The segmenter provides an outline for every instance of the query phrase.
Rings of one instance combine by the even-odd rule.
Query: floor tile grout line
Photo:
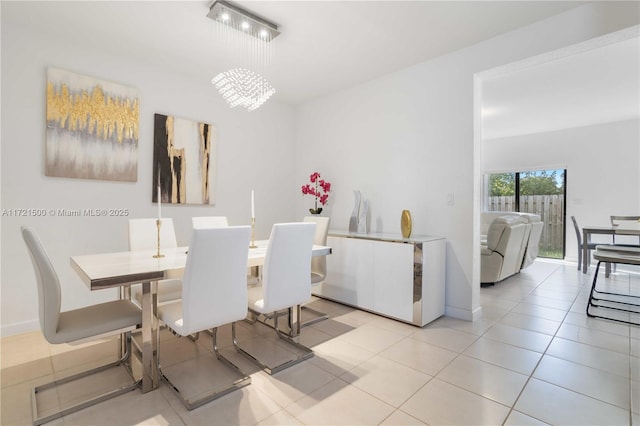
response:
[[[401,409],[399,408],[403,405],[432,380],[435,376],[422,371],[387,357],[381,354],[391,347],[386,347],[388,348],[383,349],[358,365],[354,366],[350,371],[367,362],[373,358],[379,356],[387,360],[398,364],[402,366],[410,369],[430,377],[427,381],[414,392],[405,399],[398,407],[394,407],[387,402],[368,392],[367,391],[347,382],[348,386],[353,386],[374,398],[375,398],[384,403],[390,405],[394,408],[394,412]],[[410,338],[414,334],[412,334],[404,337],[394,344],[397,344],[406,339]],[[418,329],[416,333],[419,331]],[[392,412],[390,415],[394,413]],[[450,363],[446,364],[449,365]],[[337,376],[339,378],[341,377]]]
[[[506,421],[514,410],[523,393],[527,386],[530,382],[543,359],[552,343],[556,337],[558,332],[562,326],[565,322],[572,308],[578,299],[585,286],[589,284],[588,282],[583,282],[580,286],[580,291],[576,295],[571,305],[567,310],[559,328],[556,331],[549,342],[542,355],[536,364],[525,384],[519,393],[502,425],[505,425]],[[567,390],[611,405],[617,407],[617,406],[590,396],[589,395],[585,395],[579,392],[556,385],[557,384],[550,383],[551,384]],[[539,284],[542,285],[549,277],[549,276]],[[632,408],[630,404],[630,416],[632,416]],[[540,380],[549,383],[549,382],[536,378],[536,380]],[[629,381],[632,380],[630,376]],[[542,421],[542,419],[536,419]],[[559,266],[558,270],[561,268]],[[632,349],[630,347],[629,351]]]
[[[459,355],[464,355],[463,351],[467,349],[463,349],[460,353],[459,351],[458,353],[458,357],[457,355],[454,359],[452,359],[451,363],[452,362],[459,357]],[[569,307],[569,310],[566,310],[565,313],[565,317],[561,323],[561,324],[565,322],[563,321],[566,320],[566,316],[571,312]],[[412,333],[412,334],[402,337],[404,338],[402,339],[396,343],[396,344],[403,340],[407,338],[411,338],[412,335],[416,333]],[[389,348],[385,348],[375,354],[378,355],[382,356],[381,353],[385,351],[385,350]],[[482,336],[480,336],[470,333],[466,333],[469,334],[474,335],[476,338],[476,340]],[[377,399],[379,399],[374,395],[368,394]],[[399,410],[400,408],[399,406],[397,409],[396,407],[394,411]],[[443,369],[447,367],[450,363],[448,364],[444,367],[443,368]],[[460,331],[464,332],[465,331],[459,330],[456,331]],[[463,388],[461,388],[467,391],[469,391]],[[386,401],[381,401],[384,402],[387,404],[389,404],[385,402]],[[411,396],[406,399],[408,400]],[[450,327],[446,326],[449,328],[452,328]],[[405,364],[399,363],[403,365]],[[432,376],[432,378],[434,377],[436,376]],[[430,379],[427,383],[430,381],[431,381]],[[407,367],[411,368],[410,366]],[[425,374],[424,372],[421,373]],[[482,395],[478,395],[481,396],[482,398]],[[585,396],[589,397],[588,395]],[[442,369],[440,370],[441,372],[442,370]],[[512,411],[511,409],[510,413]],[[574,301],[575,303],[575,298]],[[417,333],[418,331],[415,332]],[[393,361],[395,360],[390,360]],[[438,374],[437,372],[436,375]],[[335,376],[338,377],[340,376]],[[353,384],[348,384],[351,385]],[[419,371],[418,369],[417,371]],[[497,402],[496,400],[495,402]],[[502,405],[504,405],[503,403]],[[415,393],[414,394],[415,396]]]
[[[525,388],[529,382],[536,370],[537,370],[543,356],[549,356],[548,354],[548,350],[553,340],[557,338],[558,330],[556,330],[556,332],[552,337],[551,335],[551,340],[545,349],[545,350],[542,354],[540,359],[536,365],[536,366],[529,376],[529,378],[525,384]],[[577,302],[577,298],[580,297],[582,290],[581,290],[573,301],[572,306],[568,309],[564,309],[564,315],[562,321],[559,323],[563,324],[567,324],[566,322],[569,317],[570,313],[577,313],[577,311],[573,311],[571,310],[575,305]],[[481,334],[470,333],[464,330],[454,329],[456,328],[449,326],[451,325],[447,325],[445,326],[454,330],[466,333],[475,336],[475,340],[473,341],[476,341],[485,334],[488,330],[486,330]],[[512,412],[515,411],[515,406],[518,400],[521,396],[522,395],[522,391],[521,391],[516,400],[509,411],[509,414],[507,415],[507,419]],[[457,351],[456,350],[457,354],[451,361],[452,362],[460,357],[460,355],[465,355],[464,351],[468,349],[468,345],[467,348],[460,350],[462,351]],[[514,307],[505,312],[505,313],[501,318],[512,313],[515,308],[516,307]],[[390,415],[394,413],[395,412],[400,411],[403,413],[405,413],[400,407],[396,408],[395,409],[395,406],[393,411]],[[372,356],[381,355],[382,352],[389,348],[385,348],[380,351],[377,352]],[[631,331],[628,331],[627,336],[630,340],[632,337]],[[399,342],[411,336],[412,335],[407,335],[409,336],[404,336]],[[432,376],[427,383],[431,381],[436,376]],[[587,284],[582,282],[581,287],[581,288],[585,286]],[[498,322],[494,322],[491,326],[492,328]],[[630,409],[630,416],[633,417],[632,413],[632,409]],[[332,375],[333,377],[338,378],[340,377],[333,374]],[[539,284],[536,288],[540,288],[539,287],[544,281]],[[381,401],[386,403],[384,404],[390,405],[390,404],[384,401]],[[582,327],[583,326],[577,325],[574,326],[578,327]],[[282,408],[282,410],[287,411],[286,408]],[[631,356],[631,352],[629,350],[629,356]],[[352,386],[354,386],[349,383],[347,383],[348,385]],[[443,369],[444,368],[450,364],[449,362]],[[629,376],[631,381],[631,373]],[[468,392],[471,392],[466,389],[464,389]],[[298,421],[297,417],[293,416]],[[631,358],[630,360],[630,366],[631,364]],[[597,400],[597,397],[593,399]],[[435,346],[440,347],[440,346],[435,345]],[[515,328],[519,328],[521,327],[517,327]],[[435,374],[439,374],[439,372]],[[405,414],[409,415],[408,413]],[[590,327],[585,327],[588,328]],[[393,330],[388,330],[391,331]],[[336,336],[331,336],[334,337]],[[574,392],[576,391],[571,391]],[[594,397],[589,397],[592,398]]]
[[[552,343],[556,336],[558,331],[568,315],[570,308],[566,311],[560,326],[553,335],[539,359],[529,375],[524,385],[516,397],[509,411],[502,424],[504,426],[507,420],[511,415],[514,410],[524,391],[532,379],[535,372],[538,368],[544,357],[548,349]],[[537,288],[550,278],[555,272],[559,271],[562,267],[560,264],[556,269],[539,283],[535,288]],[[579,295],[576,295],[571,306],[572,306]],[[542,421],[542,419],[536,419]]]
[[[405,403],[413,397],[437,376],[442,370],[448,366],[458,358],[463,352],[458,352],[456,356],[439,370],[435,375],[428,374],[422,371],[416,369],[394,360],[388,358],[380,354],[390,348],[390,346],[381,350],[376,353],[371,357],[359,364],[353,367],[350,371],[368,361],[376,356],[380,356],[383,358],[414,370],[431,377],[427,381],[414,392],[410,395],[397,407],[393,406],[388,402],[381,399],[377,396],[370,393],[365,390],[358,387],[346,381],[339,376],[335,377],[345,382],[349,386],[353,386],[357,389],[374,398],[383,403],[392,407],[393,411],[388,415],[392,415],[395,411],[399,410],[408,415],[409,414],[400,409]],[[416,330],[415,332],[409,335],[405,336],[394,344],[397,344],[406,339],[408,339],[416,333],[417,333],[421,330]],[[466,391],[486,399],[484,396],[476,394],[475,393],[463,388],[460,388]],[[477,340],[480,336],[473,335]],[[428,344],[429,343],[418,340],[419,342]],[[458,386],[444,381],[453,386],[460,387]],[[489,400],[500,404],[499,402],[489,399]],[[439,346],[433,345],[442,349],[446,349]],[[446,350],[454,352],[449,349]],[[471,335],[471,333],[465,333]],[[465,348],[463,351],[467,349]]]
[[[401,409],[402,405],[403,405],[412,398],[426,386],[435,379],[436,379],[447,384],[458,388],[464,391],[508,408],[508,406],[500,402],[484,396],[465,388],[437,377],[440,373],[458,359],[468,347],[470,347],[473,343],[470,344],[459,352],[447,363],[433,375],[422,372],[424,374],[431,376],[431,378],[421,386],[412,394],[405,399],[396,410],[399,410],[412,417],[410,414]],[[470,333],[464,333],[472,335],[477,338],[473,341],[476,342],[481,336],[474,335]],[[437,345],[433,345],[433,346],[453,352],[455,352]],[[429,343],[414,339],[422,343],[431,344]],[[406,336],[406,338],[411,338],[412,335]]]

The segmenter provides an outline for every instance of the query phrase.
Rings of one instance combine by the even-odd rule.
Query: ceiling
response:
[[[278,24],[282,34],[272,42],[274,53],[270,82],[277,90],[275,100],[294,105],[368,81],[580,6],[586,2],[570,1],[235,1],[241,6]],[[8,22],[89,46],[99,44],[101,48],[126,58],[207,82],[222,70],[225,58],[217,41],[216,23],[206,17],[211,1],[0,1],[3,25]],[[483,82],[483,140],[639,117],[640,48],[636,39],[595,49]]]
[[[573,1],[237,1],[241,6],[278,24],[282,34],[272,42],[275,50],[270,81],[277,90],[275,98],[282,102],[296,104],[368,81],[446,53],[468,46],[584,4]],[[74,1],[12,2],[2,1],[2,20],[61,37],[73,39],[75,43],[99,44],[117,54],[207,81],[224,69],[218,69],[222,60],[214,42],[214,22],[206,17],[211,1]]]
[[[537,133],[640,118],[640,38],[634,38],[607,45],[531,67],[493,79],[482,81],[482,128],[483,140]]]

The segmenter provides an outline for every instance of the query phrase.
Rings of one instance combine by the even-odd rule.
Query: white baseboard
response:
[[[40,330],[39,320],[32,320],[23,322],[10,324],[3,324],[0,328],[0,334],[2,337],[6,337],[25,333]]]
[[[482,307],[480,306],[473,310],[473,311],[450,306],[445,306],[445,315],[451,317],[468,321],[476,321],[482,317]]]

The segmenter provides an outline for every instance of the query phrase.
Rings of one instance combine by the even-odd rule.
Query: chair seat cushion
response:
[[[169,279],[167,280],[160,280],[158,284],[157,303],[161,304],[178,300],[182,297],[182,283],[180,279]],[[142,285],[136,285],[131,287],[131,299],[141,305],[142,297]]]
[[[184,331],[184,325],[182,309],[182,300],[176,300],[178,301],[168,302],[161,306],[159,306],[157,312],[159,320],[177,333],[183,336],[190,334]]]
[[[495,253],[501,256],[502,258],[502,255],[497,252],[490,249],[486,246],[481,246],[481,256],[491,256]]]
[[[507,228],[515,226],[524,223],[524,220],[518,216],[511,216],[507,215],[505,216],[501,216],[495,219],[490,226],[487,235],[487,247],[492,250],[497,251],[504,255],[504,247],[499,247],[500,243]]]
[[[282,303],[269,306],[265,306],[265,302],[263,296],[262,290],[262,286],[256,286],[248,288],[248,307],[249,309],[262,314],[267,314],[289,308],[292,306],[285,303]]]
[[[207,329],[215,328],[234,321],[240,320],[242,318],[237,317],[231,320],[226,316],[221,316],[218,321],[209,322],[206,327],[202,328],[198,327],[198,330],[189,330],[185,328],[183,316],[183,304],[181,300],[170,302],[158,307],[158,318],[168,327],[183,337],[206,328]]]
[[[322,274],[311,271],[311,284],[313,285],[317,285],[324,281],[325,279],[325,274]]]
[[[261,313],[268,313],[270,312],[265,312],[264,307],[264,301],[262,291],[262,287],[260,286],[248,287],[248,308],[254,311]]]
[[[126,300],[118,300],[60,313],[57,331],[51,343],[66,343],[127,328],[141,325],[142,321],[142,316],[140,308],[130,301]]]

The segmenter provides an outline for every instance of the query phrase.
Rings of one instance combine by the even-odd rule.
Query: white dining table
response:
[[[636,228],[630,228],[615,226],[584,226],[582,232],[583,232],[582,245],[583,254],[582,257],[583,260],[582,265],[582,273],[587,274],[590,263],[588,244],[592,235],[609,235],[616,236],[614,235],[633,236],[640,236],[640,227]]]
[[[103,289],[125,287],[135,284],[142,283],[142,296],[141,305],[142,311],[141,344],[142,374],[141,387],[143,393],[156,389],[159,385],[158,344],[158,335],[159,321],[157,315],[157,289],[158,281],[167,278],[169,272],[182,270],[185,266],[187,257],[188,247],[180,247],[169,249],[161,249],[162,257],[154,257],[156,250],[142,251],[132,251],[72,256],[70,262],[72,267],[91,291]],[[255,241],[257,247],[249,249],[247,267],[257,267],[263,265],[269,240]],[[322,256],[331,254],[331,247],[314,245],[312,249],[312,256]]]

